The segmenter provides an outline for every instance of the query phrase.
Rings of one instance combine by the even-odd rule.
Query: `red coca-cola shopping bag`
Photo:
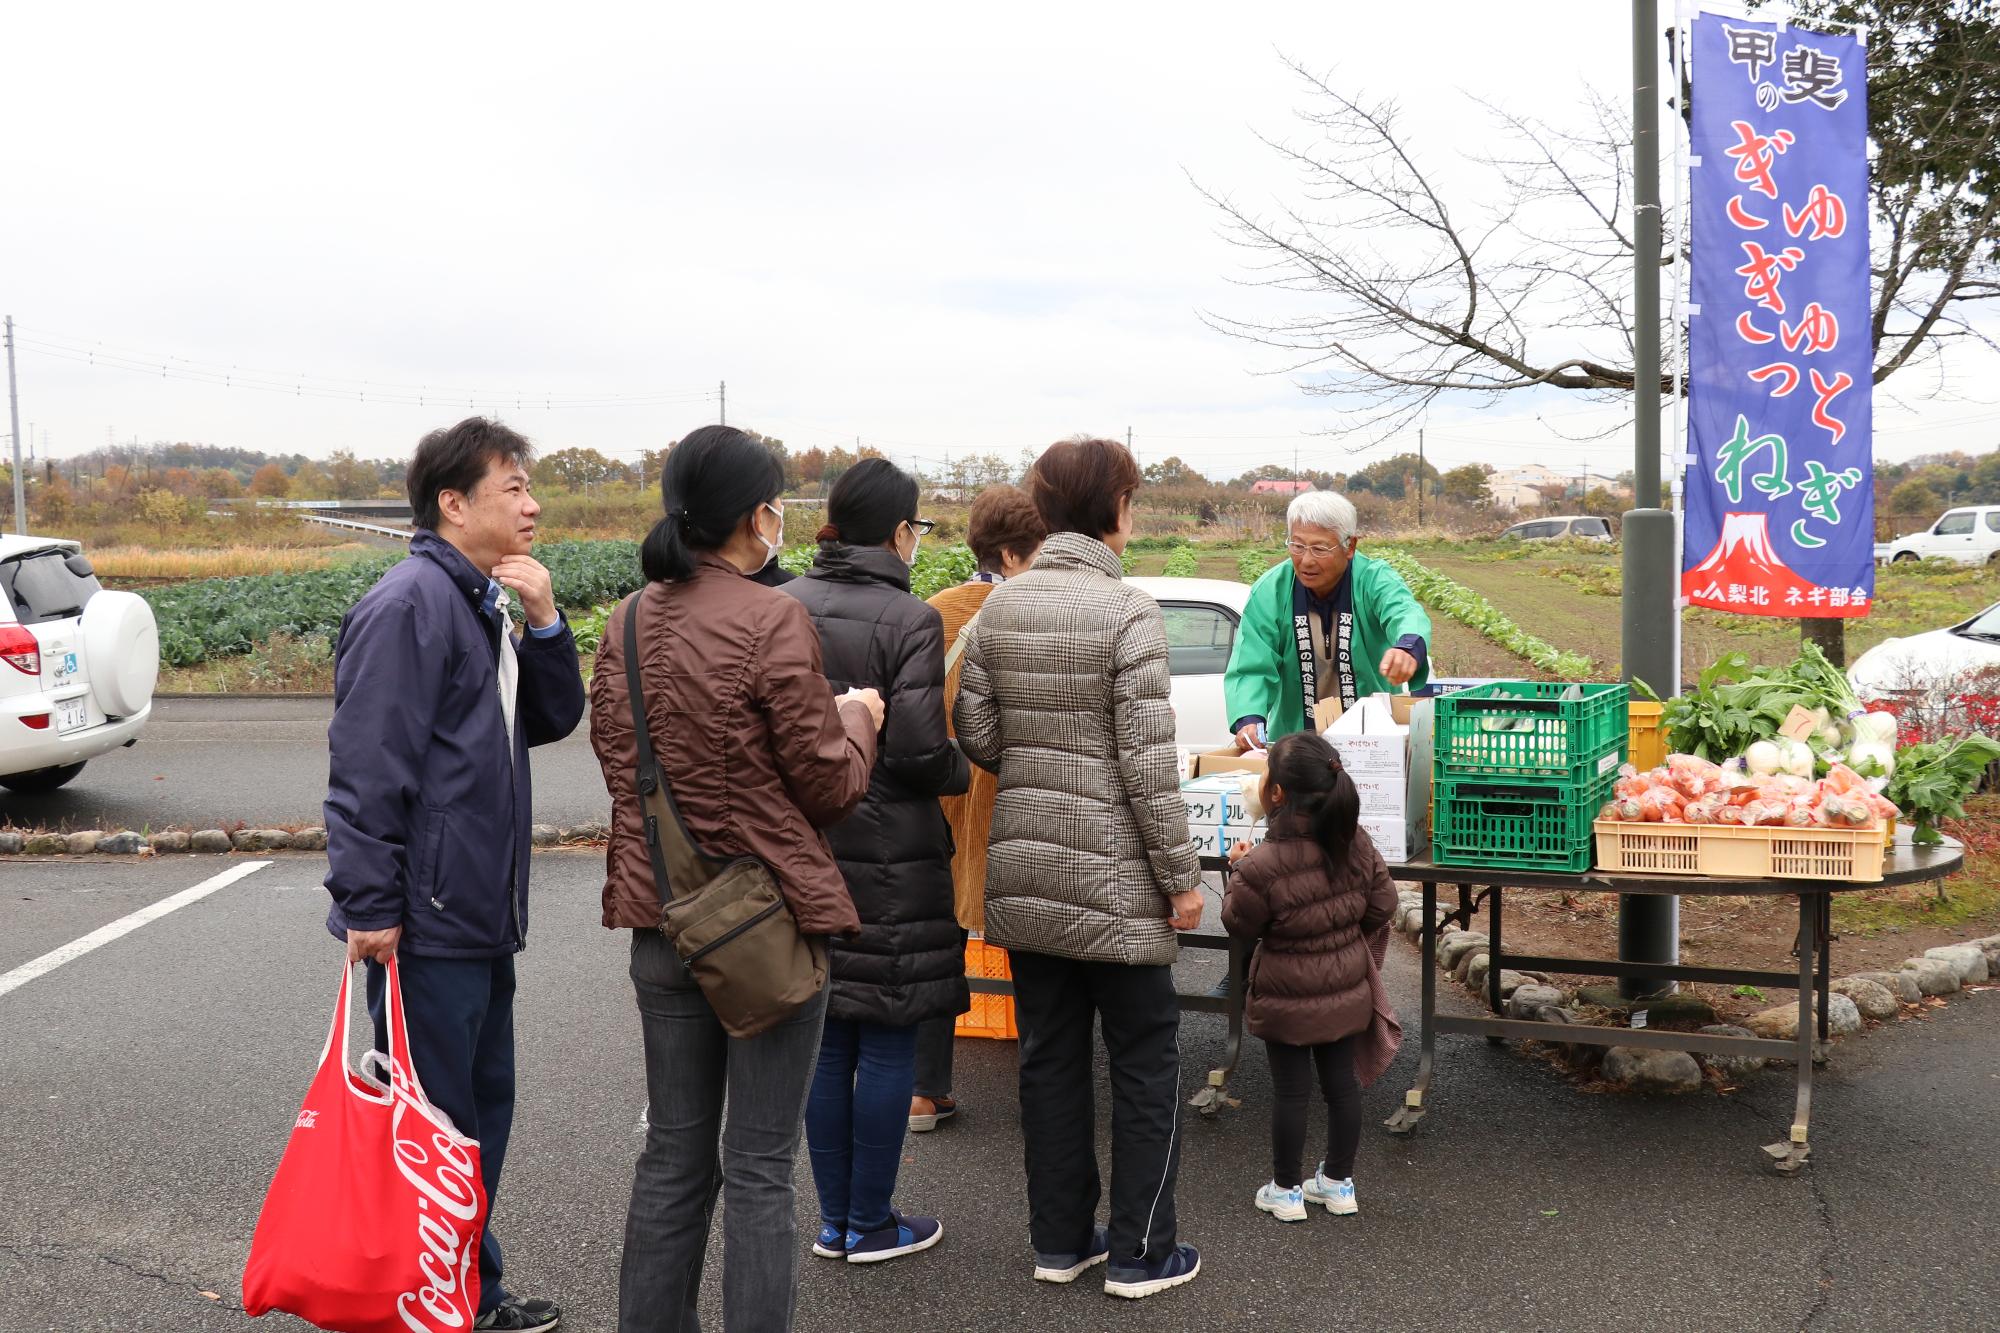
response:
[[[439,1333],[472,1327],[479,1296],[478,1254],[487,1207],[477,1142],[458,1133],[447,1117],[428,1103],[410,1060],[398,970],[393,958],[388,965],[386,994],[389,1052],[365,1056],[359,1069],[349,1067],[349,971],[344,967],[336,1013],[317,1070],[264,1203],[243,1277],[244,1305],[251,1316],[282,1309],[336,1333]],[[387,1081],[375,1074],[386,1063]]]

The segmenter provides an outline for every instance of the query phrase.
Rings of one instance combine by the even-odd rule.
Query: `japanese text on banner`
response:
[[[1703,13],[1692,24],[1691,317],[1689,321],[1689,447],[1682,588],[1690,604],[1759,615],[1813,617],[1866,615],[1873,598],[1872,344],[1870,319],[1865,46],[1856,38]]]

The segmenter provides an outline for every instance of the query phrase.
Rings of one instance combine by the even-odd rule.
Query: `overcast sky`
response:
[[[1427,163],[1449,183],[1476,180],[1456,159],[1484,130],[1470,93],[1548,118],[1570,113],[1587,84],[1624,98],[1630,40],[1621,5],[1435,0],[1420,4],[1070,4],[851,6],[21,5],[10,12],[0,179],[0,309],[21,323],[21,419],[57,458],[116,441],[197,440],[277,452],[403,454],[427,428],[491,406],[550,450],[574,443],[629,457],[716,417],[715,384],[728,381],[728,419],[804,447],[866,441],[905,461],[1036,447],[1075,431],[1133,435],[1145,461],[1175,454],[1217,476],[1273,461],[1346,471],[1397,446],[1351,458],[1328,403],[1303,395],[1270,355],[1204,327],[1197,313],[1297,312],[1303,305],[1232,285],[1245,272],[1189,176],[1252,204],[1292,196],[1287,175],[1253,133],[1289,134],[1303,95],[1280,51],[1354,89],[1397,96]],[[1556,395],[1434,408],[1427,439],[1435,460],[1630,467],[1628,437],[1575,445],[1557,437],[1619,420],[1619,411]],[[1878,457],[1994,444],[2000,406],[1973,387],[1995,367],[1969,359],[1951,368],[1945,397],[1877,398]],[[92,344],[160,375],[56,356]],[[305,375],[301,393],[244,387]]]

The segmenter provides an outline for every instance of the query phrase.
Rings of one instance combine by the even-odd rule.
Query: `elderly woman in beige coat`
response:
[[[1191,1280],[1199,1271],[1199,1254],[1177,1238],[1174,1197],[1179,1148],[1178,1001],[1170,974],[1180,932],[1201,920],[1200,869],[1179,795],[1165,623],[1154,599],[1122,582],[1121,554],[1131,534],[1131,502],[1141,477],[1129,452],[1113,441],[1077,439],[1051,446],[1032,468],[1026,485],[1051,534],[1033,568],[992,591],[968,640],[954,721],[964,753],[999,776],[986,879],[985,938],[1010,951],[1020,1033],[1020,1091],[1036,1279],[1067,1284],[1107,1258],[1106,1293],[1137,1299]],[[1101,1188],[1095,1147],[1092,1019],[1100,1020],[1111,1065],[1113,1162],[1108,1229],[1095,1223]]]

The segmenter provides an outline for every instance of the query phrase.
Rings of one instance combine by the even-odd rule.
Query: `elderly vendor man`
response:
[[[1260,748],[1286,734],[1311,728],[1315,703],[1337,697],[1344,710],[1365,695],[1424,684],[1428,677],[1427,645],[1433,625],[1400,577],[1389,566],[1357,553],[1357,515],[1351,501],[1332,491],[1314,491],[1296,497],[1287,511],[1289,560],[1267,571],[1252,587],[1225,677],[1225,699],[1239,751]]]

